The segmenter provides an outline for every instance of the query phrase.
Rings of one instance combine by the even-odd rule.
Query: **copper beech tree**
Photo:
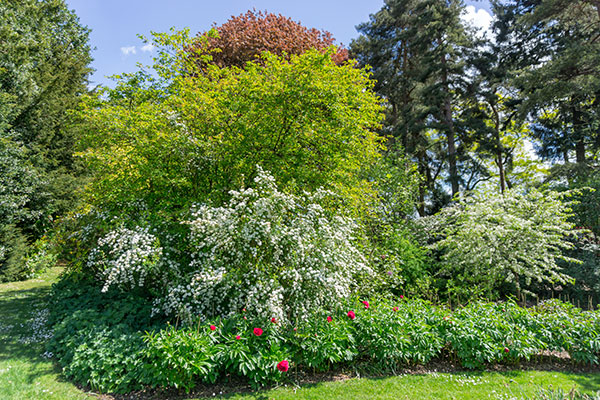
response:
[[[334,39],[330,32],[318,30],[314,28],[309,29],[285,16],[259,11],[249,11],[238,16],[233,16],[221,26],[213,26],[219,36],[214,37],[207,32],[198,34],[208,38],[208,50],[212,57],[212,62],[220,67],[238,66],[242,67],[249,61],[255,61],[264,51],[268,51],[279,56],[299,55],[312,48],[324,51],[329,47],[334,45]],[[340,46],[332,56],[333,60],[338,66],[348,60],[348,50]]]

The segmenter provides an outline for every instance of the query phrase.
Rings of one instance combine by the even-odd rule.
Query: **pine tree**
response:
[[[533,132],[540,142],[539,152],[542,157],[550,159],[562,159],[564,163],[570,163],[573,151],[579,169],[590,161],[589,155],[597,151],[600,146],[599,124],[600,112],[600,2],[593,0],[515,0],[507,2],[494,1],[493,6],[498,19],[496,26],[500,34],[499,39],[507,43],[506,52],[512,63],[513,82],[521,91],[522,103],[520,107],[521,115],[534,119]]]
[[[406,151],[413,157],[425,179],[420,189],[419,213],[425,215],[426,190],[435,197],[430,203],[447,202],[448,196],[443,196],[444,188],[437,180],[446,172],[452,195],[460,191],[461,177],[461,157],[454,117],[454,108],[467,83],[465,79],[465,54],[472,44],[460,19],[463,6],[460,0],[387,0],[382,9],[370,17],[370,21],[359,25],[357,29],[362,35],[351,43],[351,53],[364,65],[371,65],[376,83],[376,91],[388,101],[387,123],[383,134],[401,142]]]

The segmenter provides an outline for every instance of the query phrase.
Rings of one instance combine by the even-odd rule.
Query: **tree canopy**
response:
[[[199,34],[208,38],[208,46],[204,50],[210,53],[212,57],[212,62],[221,67],[230,66],[242,67],[249,61],[259,62],[263,52],[267,51],[275,55],[289,57],[293,55],[299,55],[311,49],[325,51],[329,47],[334,45],[334,39],[331,33],[326,31],[320,31],[314,28],[307,28],[288,17],[260,11],[250,10],[244,14],[232,17],[222,25],[213,27],[216,35],[206,32]],[[348,51],[340,45],[331,56],[335,63],[339,65],[348,60]]]
[[[147,74],[124,77],[115,90],[108,90],[102,98],[89,97],[81,114],[82,153],[94,172],[94,178],[88,191],[92,201],[113,205],[142,199],[153,209],[174,210],[189,206],[193,202],[223,202],[231,189],[251,183],[259,165],[272,172],[282,187],[292,191],[312,190],[322,186],[335,189],[356,205],[364,202],[371,185],[359,174],[377,159],[382,140],[373,131],[379,126],[381,111],[379,99],[371,90],[372,83],[366,71],[355,67],[354,63],[338,66],[331,60],[332,51],[310,50],[301,55],[292,55],[289,60],[266,52],[259,62],[249,62],[243,70],[234,66],[222,67],[212,64],[206,69],[195,62],[195,56],[180,51],[176,58],[166,59],[171,46],[203,46],[204,37],[187,42],[185,32],[156,38],[162,47],[156,66],[159,71],[170,71],[160,77],[161,85]],[[162,69],[167,62],[170,68]]]
[[[0,3],[0,106],[0,202],[2,219],[0,223],[0,245],[13,259],[22,259],[24,246],[15,244],[34,240],[42,235],[52,218],[65,212],[73,203],[75,189],[77,185],[73,155],[73,137],[68,125],[67,110],[72,109],[79,100],[79,95],[85,92],[91,59],[88,38],[89,31],[79,23],[77,16],[69,10],[63,0],[8,0]],[[2,271],[6,258],[0,255],[0,280]],[[18,270],[19,260],[10,269]],[[17,247],[21,249],[19,255],[15,253]]]

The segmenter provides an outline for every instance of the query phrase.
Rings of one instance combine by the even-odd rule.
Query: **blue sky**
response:
[[[164,32],[173,27],[180,28],[189,27],[192,33],[208,30],[214,22],[218,25],[226,21],[230,16],[245,13],[248,9],[264,10],[290,17],[308,27],[322,29],[331,32],[338,42],[347,45],[358,35],[354,26],[368,20],[370,14],[374,13],[382,7],[384,0],[307,0],[299,1],[277,0],[121,0],[66,0],[69,8],[74,10],[79,17],[82,24],[91,28],[91,45],[95,49],[92,54],[94,61],[91,65],[96,71],[91,78],[91,84],[112,84],[105,76],[119,73],[136,71],[136,62],[148,63],[151,59],[152,51],[149,47],[143,47],[143,43],[137,38],[137,34],[149,35],[150,31]],[[475,7],[470,9],[470,17],[475,20],[475,24],[485,25],[489,17],[489,6],[486,0],[465,2]]]

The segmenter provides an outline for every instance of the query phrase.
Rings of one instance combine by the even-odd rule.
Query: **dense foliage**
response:
[[[454,309],[417,300],[351,300],[331,309],[312,309],[307,311],[307,318],[290,324],[274,318],[253,318],[254,310],[242,309],[225,319],[195,320],[184,326],[165,325],[159,320],[147,319],[149,303],[134,293],[123,296],[112,290],[102,293],[98,287],[88,282],[64,281],[54,291],[54,307],[50,319],[54,326],[54,336],[49,345],[68,376],[97,390],[123,392],[149,385],[190,389],[200,382],[214,382],[229,376],[242,376],[255,387],[287,379],[294,369],[311,369],[326,371],[358,363],[368,363],[370,370],[391,371],[407,366],[426,363],[434,359],[446,359],[458,362],[467,368],[480,368],[495,363],[510,364],[537,358],[544,352],[567,352],[575,362],[597,363],[600,356],[600,313],[584,312],[565,303],[550,301],[526,310],[511,302],[494,304],[476,303]]]
[[[568,354],[574,362],[597,364],[600,353],[600,314],[592,309],[600,297],[598,170],[600,91],[599,71],[600,5],[587,0],[525,0],[491,1],[497,19],[487,36],[465,23],[462,0],[386,0],[381,10],[358,27],[361,36],[352,42],[353,61],[327,32],[307,28],[284,16],[251,11],[192,38],[187,30],[152,34],[156,58],[137,72],[115,76],[115,85],[84,93],[90,55],[88,32],[61,0],[7,0],[0,5],[0,280],[23,278],[61,258],[70,267],[52,294],[50,322],[54,334],[48,346],[67,376],[99,390],[122,392],[153,386],[191,390],[197,383],[240,377],[256,387],[288,379],[291,369],[328,371],[365,363],[381,372],[442,359],[473,369],[498,363],[513,364],[545,354]],[[557,301],[538,301],[556,292],[583,303],[588,311]],[[511,297],[526,305],[525,294],[538,296],[537,306],[520,308]]]
[[[314,194],[297,197],[280,192],[274,182],[274,178],[260,169],[253,188],[231,192],[231,201],[222,207],[199,206],[192,212],[190,242],[192,260],[184,278],[172,283],[164,300],[160,300],[166,313],[189,318],[196,316],[228,316],[244,308],[252,310],[251,316],[274,317],[281,321],[295,321],[305,319],[311,309],[337,306],[356,289],[360,277],[373,275],[354,238],[357,226],[351,219],[333,215],[322,206],[330,193],[318,191]]]
[[[464,92],[467,84],[465,56],[470,46],[474,46],[467,29],[461,22],[462,3],[456,0],[388,0],[378,12],[372,15],[370,21],[357,26],[361,36],[351,43],[351,52],[364,65],[370,65],[373,69],[373,76],[376,80],[375,89],[387,102],[386,133],[402,144],[415,161],[422,178],[418,207],[420,215],[437,211],[436,198],[430,199],[430,193],[435,190],[443,191],[440,177],[450,184],[452,195],[456,194],[460,187],[467,186],[465,178],[469,176],[470,162],[459,137],[460,131],[452,111],[456,107],[460,94]],[[427,207],[426,201],[431,201],[434,207]]]
[[[519,298],[521,287],[530,287],[533,281],[563,284],[571,279],[561,271],[557,261],[578,262],[566,256],[563,251],[573,248],[573,243],[569,239],[575,232],[573,223],[568,221],[570,214],[569,202],[564,199],[570,193],[544,192],[533,190],[524,194],[513,190],[505,192],[504,196],[486,195],[477,195],[464,198],[453,207],[446,208],[434,218],[439,227],[440,240],[432,246],[441,252],[443,269],[450,278],[449,287],[460,292],[467,292],[465,298],[484,294],[489,298],[496,298],[491,293],[506,281],[514,287]]]
[[[353,207],[359,207],[373,190],[360,174],[377,160],[382,140],[372,131],[379,125],[381,105],[370,89],[372,85],[365,70],[356,68],[353,63],[337,67],[330,58],[330,52],[309,51],[288,61],[281,57],[264,54],[263,64],[251,63],[244,69],[212,66],[202,72],[188,53],[171,58],[172,50],[190,43],[207,45],[205,38],[188,39],[184,33],[156,37],[157,44],[163,46],[155,65],[160,80],[141,73],[124,77],[114,90],[106,90],[105,99],[89,98],[81,114],[82,154],[95,176],[87,191],[87,198],[92,204],[105,208],[121,208],[123,203],[145,202],[148,207],[169,217],[197,202],[212,202],[217,205],[228,199],[228,191],[252,183],[259,165],[273,173],[280,185],[290,191],[314,190],[322,186],[340,192]]]
[[[73,157],[73,133],[68,127],[67,112],[79,102],[79,95],[85,91],[91,58],[88,42],[89,31],[79,23],[77,16],[69,10],[63,0],[7,0],[0,4],[0,100],[0,281],[23,278],[32,272],[25,266],[28,253],[36,250],[28,246],[42,236],[54,218],[63,214],[73,205],[76,197],[74,193],[79,184],[78,173]]]
[[[208,38],[208,47],[202,50],[209,52],[213,58],[209,61],[221,67],[233,66],[244,67],[248,61],[259,61],[263,52],[268,52],[280,56],[288,57],[301,54],[311,49],[324,51],[335,43],[331,33],[313,28],[309,29],[287,17],[260,11],[248,11],[244,14],[232,17],[222,25],[214,27],[217,35],[204,33]],[[335,53],[331,54],[333,61],[339,65],[348,60],[348,51],[340,46]],[[193,45],[191,49],[198,49]]]

